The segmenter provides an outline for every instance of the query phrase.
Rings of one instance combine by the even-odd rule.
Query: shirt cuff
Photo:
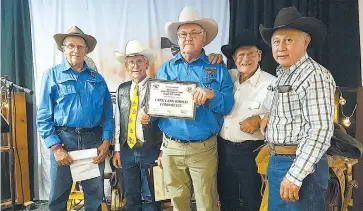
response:
[[[49,148],[54,145],[60,143],[61,143],[61,141],[59,137],[57,136],[59,135],[54,134],[52,135],[51,135],[44,139],[46,146]]]
[[[303,179],[309,174],[309,173],[296,166],[292,166],[287,173],[285,177],[291,182],[300,187],[301,187]],[[293,173],[295,172],[299,172],[299,174]]]
[[[215,95],[214,96],[210,101],[210,105],[213,107],[215,107],[220,104],[222,99],[222,95],[221,92],[217,91],[218,90],[213,90]]]
[[[102,135],[104,141],[105,140],[111,141],[113,137],[113,132],[111,131],[103,131],[103,137]]]
[[[119,152],[120,150],[120,143],[116,143],[114,146],[114,150],[115,152]]]

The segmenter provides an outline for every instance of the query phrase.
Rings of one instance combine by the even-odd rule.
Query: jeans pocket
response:
[[[163,139],[163,143],[161,144],[163,144],[163,148],[168,148],[169,142],[170,140],[164,137]]]
[[[217,145],[216,137],[212,137],[212,138],[209,139],[211,140],[207,140],[203,142],[202,142],[204,147],[206,150],[210,150],[216,147]]]
[[[314,174],[313,172],[313,176],[317,184],[323,191],[327,191],[328,187],[329,173],[329,167],[327,157],[325,154],[317,164],[316,163]]]

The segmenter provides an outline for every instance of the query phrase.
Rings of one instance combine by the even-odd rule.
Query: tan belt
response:
[[[271,155],[276,155],[274,154],[281,155],[296,155],[297,147],[297,145],[278,146],[272,145],[274,144],[269,144],[270,152]]]

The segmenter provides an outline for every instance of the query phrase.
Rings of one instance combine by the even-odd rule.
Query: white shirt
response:
[[[262,71],[259,67],[254,74],[247,80],[242,83],[239,82],[239,77],[240,75],[237,69],[231,69],[230,71],[231,77],[234,82],[234,97],[235,103],[233,108],[230,114],[224,117],[224,123],[222,127],[219,135],[224,139],[234,142],[242,142],[248,140],[264,140],[264,137],[259,130],[252,134],[246,133],[240,130],[240,125],[239,123],[248,118],[255,115],[259,115],[262,118],[270,110],[272,99],[272,92],[268,88],[269,86],[273,87],[276,81],[276,77],[266,72]]]
[[[147,77],[143,80],[144,81],[139,82],[139,101],[137,118],[136,123],[136,138],[142,142],[146,141],[144,139],[142,126],[141,121],[140,111],[145,95],[147,87],[147,83],[146,82],[151,78]],[[120,131],[120,116],[118,104],[118,92],[116,98],[115,120],[115,151],[120,151],[120,145],[119,141]],[[136,84],[133,80],[130,89],[130,101],[131,101],[134,91]]]

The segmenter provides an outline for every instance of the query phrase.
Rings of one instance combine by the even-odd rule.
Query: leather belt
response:
[[[218,138],[222,144],[224,144],[233,147],[238,147],[240,149],[255,149],[264,143],[264,140],[246,140],[242,142],[233,142],[229,140],[223,139],[222,137],[218,136]]]
[[[170,137],[166,134],[164,132],[165,137],[170,140],[182,143],[190,143],[203,142],[209,139],[211,137],[206,138],[208,139],[200,140],[183,140]]]
[[[296,155],[297,147],[299,146],[295,145],[275,145],[271,143],[269,143],[268,146],[269,146],[269,150],[271,155]]]
[[[56,130],[61,130],[70,132],[74,132],[78,134],[92,132],[100,132],[102,131],[102,127],[101,126],[97,126],[92,128],[78,128],[63,126],[56,126]]]

